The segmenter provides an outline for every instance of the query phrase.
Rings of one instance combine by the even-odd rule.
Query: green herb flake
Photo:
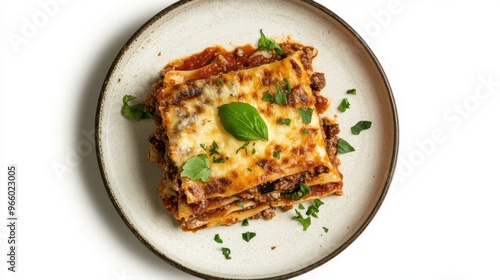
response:
[[[277,55],[283,55],[283,52],[279,44],[273,41],[266,37],[261,28],[260,33],[261,37],[260,38],[258,44],[260,50],[274,50]]]
[[[274,103],[275,101],[274,96],[268,91],[266,91],[263,96],[262,100],[267,102]]]
[[[137,121],[139,121],[143,119],[152,119],[153,117],[154,116],[150,113],[144,111],[144,105],[143,103],[139,103],[134,105],[130,105],[127,103],[136,99],[136,96],[126,95],[122,98],[123,103],[121,109],[121,114],[127,118]]]
[[[250,220],[246,219],[244,221],[243,219],[242,226],[249,226],[249,221]]]
[[[205,150],[206,149],[206,145],[204,144],[200,144],[200,147]]]
[[[317,213],[319,213],[319,207],[324,204],[321,200],[317,199],[314,200],[314,205],[309,206],[306,212],[306,215],[316,217],[314,218],[318,218]]]
[[[214,240],[218,243],[223,243],[223,240],[220,238],[219,234],[216,234],[214,238]]]
[[[291,123],[291,119],[289,118],[279,118],[277,122],[278,124],[285,125],[289,126]]]
[[[243,149],[244,149],[246,154],[248,155],[247,148],[248,144],[249,146],[250,141],[246,141],[244,145],[243,145],[237,149],[236,153],[237,155],[239,151]]]
[[[219,79],[218,82],[220,87],[223,87],[224,85],[224,80],[223,79]]]
[[[306,196],[310,193],[311,189],[306,184],[302,183],[301,183],[298,191],[291,193],[285,194],[285,198],[290,199],[298,200]]]
[[[337,151],[342,154],[343,154],[355,151],[355,149],[345,140],[341,138],[340,138],[337,145]]]
[[[290,93],[291,91],[291,86],[288,79],[286,78],[284,78],[285,86],[285,91],[286,93]]]
[[[347,98],[343,98],[338,108],[341,112],[345,112],[349,107],[350,109],[350,104]]]
[[[299,221],[302,225],[303,226],[303,230],[306,231],[307,229],[311,224],[311,219],[310,217],[304,218],[301,213],[297,210],[295,209],[297,216],[293,217],[292,219]]]
[[[256,149],[254,148],[252,148],[252,152],[250,153],[255,154],[256,153]]]
[[[298,111],[301,118],[304,124],[310,124],[311,122],[312,116],[314,109],[310,108],[299,108]]]
[[[218,114],[221,124],[225,130],[239,141],[260,140],[268,140],[268,129],[267,125],[257,109],[250,104],[239,102],[232,102],[232,103],[221,105],[218,110]]]
[[[370,121],[359,121],[355,126],[351,127],[351,132],[355,135],[359,135],[362,130],[366,130],[370,128],[372,124],[372,122]]]
[[[346,91],[347,94],[351,94],[356,95],[356,89],[350,89]]]
[[[325,233],[328,233],[329,229],[325,227],[322,227]]]
[[[242,238],[246,241],[248,242],[257,235],[255,234],[257,233],[247,231],[247,232],[242,234]]]
[[[213,157],[213,163],[225,163],[225,159],[223,157],[217,158],[216,159],[214,155]]]
[[[245,203],[241,202],[236,203],[240,206],[240,208],[244,209],[244,204]]]
[[[276,104],[281,105],[286,105],[287,103],[287,99],[285,93],[281,92],[279,92],[276,96]]]
[[[219,146],[218,145],[215,141],[213,141],[210,147],[209,151],[209,155],[211,156],[215,154],[220,155],[220,152],[218,150]]]
[[[254,171],[250,168],[248,168],[246,169],[250,172]]]
[[[197,180],[201,179],[203,182],[207,182],[210,174],[209,162],[207,154],[201,154],[191,158],[182,166],[183,170],[181,173],[181,177],[187,177],[193,180]]]
[[[280,159],[280,151],[274,151],[273,153],[273,157],[279,159]]]
[[[231,259],[230,253],[231,255],[231,250],[228,248],[222,247],[222,253],[227,260]]]
[[[299,209],[304,210],[305,208],[303,204],[301,202],[298,206]]]
[[[307,129],[303,129],[302,132],[303,136],[304,135],[308,134],[308,130]]]

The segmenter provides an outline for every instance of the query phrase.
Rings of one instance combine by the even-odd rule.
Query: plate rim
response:
[[[96,154],[100,173],[107,193],[116,211],[131,231],[147,248],[161,259],[174,267],[194,276],[206,279],[230,280],[239,278],[228,278],[211,275],[189,268],[163,254],[161,251],[151,244],[141,235],[136,227],[128,218],[113,193],[112,188],[107,178],[101,145],[101,120],[105,95],[110,79],[114,72],[123,55],[130,47],[137,38],[153,24],[167,14],[186,4],[197,0],[181,0],[171,4],[153,16],[134,32],[121,49],[113,61],[107,73],[100,91],[95,120],[95,138]],[[339,247],[329,254],[310,265],[296,271],[276,276],[261,278],[269,280],[286,279],[298,276],[317,268],[331,260],[352,244],[364,231],[374,218],[381,206],[388,192],[395,173],[399,148],[399,122],[396,104],[392,89],[386,74],[377,57],[363,38],[345,21],[335,13],[323,5],[312,0],[296,0],[312,7],[327,15],[345,28],[362,46],[366,51],[378,70],[388,95],[391,107],[392,119],[394,126],[393,152],[391,158],[389,170],[383,189],[373,209],[357,231],[346,241]]]

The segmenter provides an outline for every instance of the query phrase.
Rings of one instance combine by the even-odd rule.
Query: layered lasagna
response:
[[[230,225],[248,218],[272,219],[277,208],[286,211],[292,209],[294,204],[335,194],[342,195],[342,176],[338,170],[339,161],[336,157],[339,127],[332,119],[322,116],[328,105],[328,100],[319,93],[325,85],[325,76],[313,70],[312,63],[318,51],[313,47],[293,42],[279,43],[279,50],[264,50],[248,45],[229,51],[217,46],[208,48],[194,55],[168,63],[163,70],[161,80],[155,84],[150,95],[145,101],[145,110],[154,115],[156,129],[149,139],[151,146],[148,156],[151,161],[161,166],[164,174],[157,190],[165,208],[179,221],[183,231],[194,231],[220,225]]]

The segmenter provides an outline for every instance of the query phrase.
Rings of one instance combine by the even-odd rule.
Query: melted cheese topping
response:
[[[189,203],[194,203],[215,197],[227,197],[264,183],[273,181],[282,177],[310,170],[318,166],[326,166],[330,172],[320,175],[316,183],[338,182],[342,179],[328,157],[318,115],[314,110],[310,124],[305,124],[299,115],[298,108],[314,108],[314,97],[311,90],[309,78],[300,61],[301,52],[297,52],[283,60],[244,70],[230,72],[217,77],[193,80],[193,71],[169,71],[165,76],[163,90],[158,96],[163,123],[170,142],[169,152],[180,173],[184,164],[191,158],[200,154],[209,154],[209,148],[213,141],[217,143],[220,154],[209,156],[211,173],[207,183],[182,177],[182,187]],[[268,128],[269,140],[250,141],[246,149],[237,150],[246,143],[239,141],[224,130],[217,115],[218,107],[231,102],[245,102],[258,109]],[[285,77],[289,82],[293,91],[287,95],[288,101],[286,105],[274,104],[261,100],[267,91],[273,95],[277,94],[276,83],[284,83]],[[280,118],[287,118],[292,121],[289,126],[277,123]],[[224,158],[225,163],[213,163],[214,158]],[[272,155],[279,151],[279,159]]]

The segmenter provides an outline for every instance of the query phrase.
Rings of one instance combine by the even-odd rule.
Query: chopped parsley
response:
[[[201,154],[191,158],[183,165],[183,169],[181,173],[181,177],[187,177],[193,180],[197,180],[201,179],[203,182],[207,182],[211,171],[210,169],[208,157],[206,154]]]
[[[219,234],[216,234],[214,238],[214,240],[218,243],[223,243],[223,240],[220,238]]]
[[[225,159],[223,157],[217,158],[214,156],[213,157],[213,163],[225,163]]]
[[[252,148],[252,154],[255,154],[256,153],[256,149],[254,148]]]
[[[287,100],[286,96],[283,92],[279,92],[276,96],[275,98],[276,100],[276,104],[281,105],[285,105],[287,104]]]
[[[351,127],[351,132],[355,135],[359,135],[362,130],[366,130],[370,128],[372,123],[370,122],[372,121],[359,121],[355,126]]]
[[[200,147],[205,150],[206,149],[206,145],[204,144],[200,144]]]
[[[250,172],[254,171],[250,168],[248,168],[246,169]]]
[[[244,219],[246,220],[243,220],[242,225],[243,226],[249,226],[249,222],[248,219]]]
[[[220,152],[218,151],[219,147],[217,143],[214,141],[213,141],[210,147],[209,151],[209,155],[211,156],[215,154],[220,155]]]
[[[248,242],[257,235],[255,234],[257,233],[247,231],[247,232],[242,234],[242,238],[246,241]]]
[[[293,217],[292,219],[299,221],[302,225],[303,226],[303,230],[306,231],[307,229],[311,224],[311,219],[310,217],[304,218],[301,213],[297,210],[295,209],[297,216]]]
[[[302,210],[305,209],[305,208],[301,202],[298,206],[298,208]]]
[[[291,123],[291,119],[289,118],[279,118],[277,122],[278,123],[280,124],[289,126]]]
[[[284,54],[279,44],[273,41],[266,37],[261,28],[260,33],[261,37],[260,38],[258,44],[260,50],[274,50],[277,55],[282,55]]]
[[[351,94],[356,95],[356,89],[350,89],[346,91],[347,94]]]
[[[273,153],[273,157],[279,159],[280,159],[280,151],[274,151]]]
[[[350,104],[347,98],[343,98],[338,108],[341,112],[345,112],[346,110],[350,108]]]
[[[240,208],[244,209],[244,203],[242,202],[238,202],[238,204],[240,207]]]
[[[274,103],[274,96],[268,91],[267,90],[264,94],[263,98],[262,99],[262,100],[267,102]]]
[[[322,227],[325,233],[328,233],[329,229],[325,227]]]
[[[243,149],[244,149],[246,154],[248,155],[247,146],[249,145],[250,141],[246,141],[244,145],[243,145],[239,148],[237,149],[236,153],[237,155],[239,151]]]
[[[287,194],[286,193],[284,198],[297,200],[302,198],[306,196],[310,193],[311,189],[306,184],[302,183],[301,182],[299,190],[295,192]]]
[[[302,132],[303,136],[304,135],[308,134],[308,130],[307,129],[303,129]]]
[[[314,205],[309,206],[306,212],[307,215],[310,216],[314,216],[312,217],[318,218],[317,213],[319,213],[319,207],[324,204],[321,200],[317,199],[314,200]]]
[[[275,98],[276,99],[276,103],[280,105],[286,105],[287,103],[287,99],[286,94],[289,94],[291,91],[291,86],[288,80],[289,79],[284,78],[284,83],[281,83],[277,82],[276,84],[277,94]]]
[[[129,105],[128,102],[135,100],[137,97],[129,95],[125,95],[122,99],[123,103],[121,109],[121,114],[127,118],[137,121],[139,121],[143,119],[152,119],[153,117],[152,113],[146,112],[144,110],[144,105],[143,103],[139,103],[134,105]]]
[[[220,87],[223,87],[224,86],[224,82],[223,79],[219,79],[218,82]]]
[[[304,124],[310,124],[311,122],[313,111],[315,109],[309,108],[299,108],[298,111],[301,118]]]
[[[228,248],[222,247],[222,253],[227,260],[231,259],[230,253],[231,255],[231,250]]]

